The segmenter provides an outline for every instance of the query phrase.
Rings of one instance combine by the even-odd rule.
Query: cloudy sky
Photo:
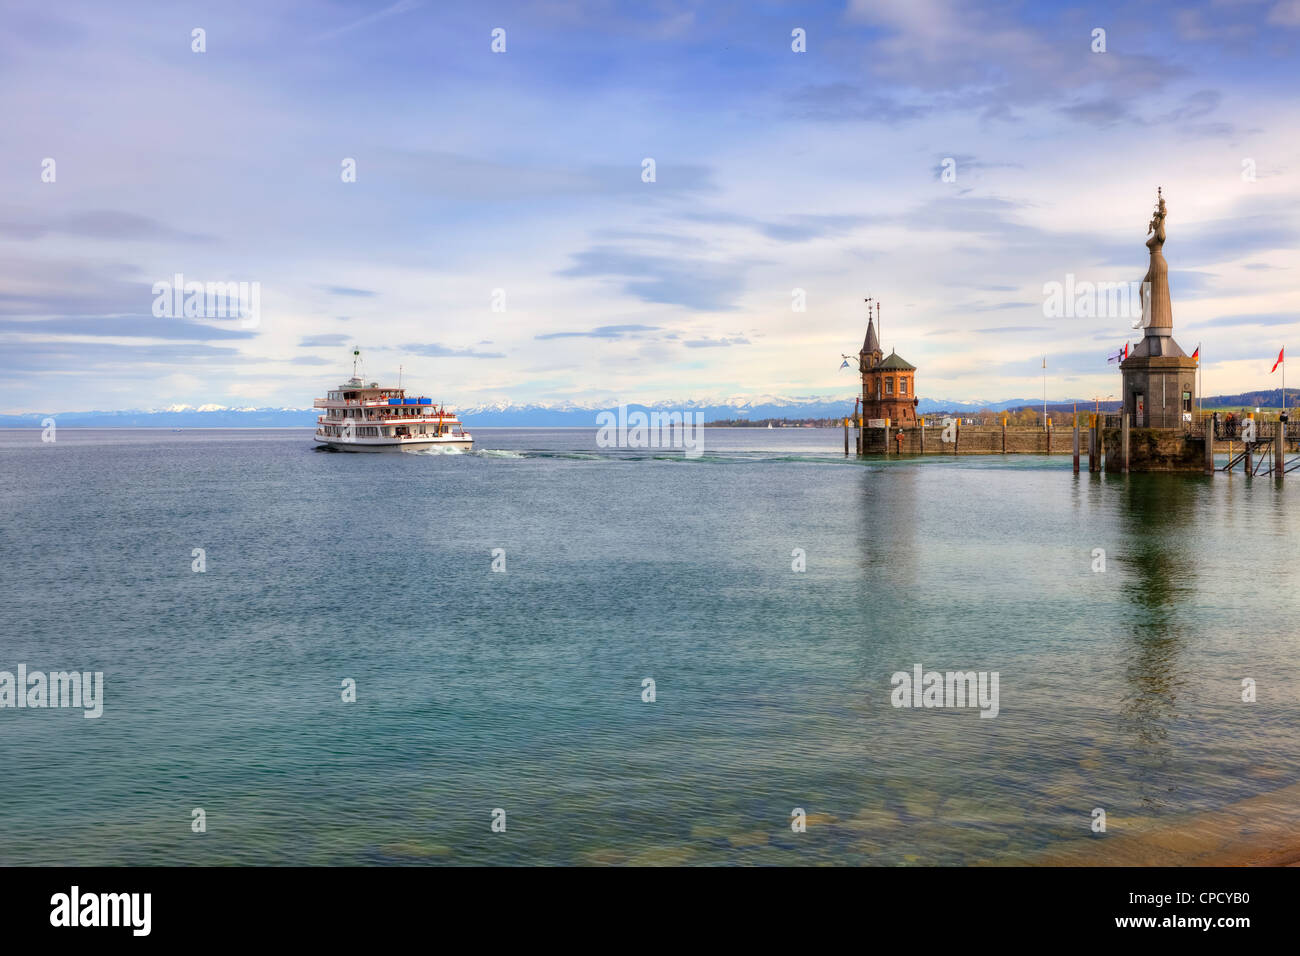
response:
[[[1144,241],[1157,184],[1164,188],[1176,336],[1187,351],[1202,342],[1205,390],[1212,394],[1280,384],[1268,369],[1284,341],[1300,351],[1300,0],[1083,4],[865,0],[847,3],[540,2],[527,4],[293,0],[193,3],[5,3],[0,41],[0,279],[0,412],[61,411],[213,404],[303,406],[350,373],[350,348],[362,348],[367,378],[395,379],[461,406],[484,402],[643,401],[774,395],[850,395],[855,385],[839,354],[861,348],[867,295],[883,302],[883,342],[919,367],[918,394],[963,401],[1040,395],[1043,353],[1054,400],[1116,393],[1119,375],[1104,357],[1137,336],[1125,318],[1044,317],[1045,282],[1141,280],[1147,265]],[[188,281],[259,282],[259,321],[154,316],[154,284],[179,273]],[[792,50],[794,29],[806,32],[806,53]],[[505,53],[491,50],[496,28],[505,30]],[[805,290],[806,312],[792,308],[794,289]]]

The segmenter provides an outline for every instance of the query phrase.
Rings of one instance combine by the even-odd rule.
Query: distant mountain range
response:
[[[150,410],[64,412],[50,416],[62,427],[311,427],[320,411],[310,408],[232,408],[208,405],[199,407],[181,406]],[[651,405],[628,403],[628,410],[701,412],[706,422],[722,419],[782,419],[830,418],[852,413],[854,395],[837,399],[821,397],[793,398],[766,396],[754,399],[727,399],[715,401],[659,402]],[[488,427],[595,427],[598,413],[618,406],[598,403],[584,404],[570,402],[519,404],[505,402],[456,408],[466,425]],[[973,404],[922,399],[919,408],[922,413],[1013,407],[1028,403],[1021,401]],[[46,414],[0,415],[0,427],[39,426]]]
[[[38,427],[47,416],[63,427],[159,427],[182,428],[211,427],[312,427],[319,412],[311,408],[198,406],[179,405],[155,410],[92,411],[43,414],[0,415],[0,427]],[[840,398],[763,396],[706,401],[662,402],[651,405],[628,403],[628,410],[701,412],[705,421],[736,419],[815,419],[840,417],[851,413],[855,396],[851,393]],[[595,427],[598,412],[618,408],[608,404],[552,403],[518,404],[505,402],[457,408],[458,413],[466,425],[488,427]],[[971,413],[986,409],[996,411],[1041,406],[1041,400],[1024,399],[966,402],[925,399],[921,400],[917,409],[922,415],[942,412]],[[1280,388],[1205,398],[1202,404],[1211,407],[1278,406],[1282,401]],[[1065,411],[1077,403],[1073,399],[1048,402],[1049,411]],[[1287,389],[1291,405],[1297,406],[1300,390]],[[1078,408],[1096,407],[1092,398],[1077,399]],[[1101,402],[1102,409],[1118,409],[1118,401]]]

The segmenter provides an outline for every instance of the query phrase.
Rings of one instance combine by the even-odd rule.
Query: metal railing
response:
[[[1222,415],[1215,419],[1209,416],[1195,424],[1197,429],[1195,433],[1203,437],[1208,423],[1213,423],[1213,433],[1216,441],[1241,441],[1246,420],[1236,417],[1229,419]],[[1255,436],[1257,442],[1276,440],[1280,435],[1288,441],[1300,440],[1300,421],[1281,422],[1255,419]]]

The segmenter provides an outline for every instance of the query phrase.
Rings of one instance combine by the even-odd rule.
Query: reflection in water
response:
[[[858,493],[854,508],[860,579],[859,598],[868,611],[871,634],[860,661],[860,675],[866,680],[879,683],[882,669],[887,668],[886,674],[898,669],[894,662],[896,649],[909,663],[916,652],[901,646],[917,636],[920,625],[916,622],[915,590],[917,583],[917,486],[910,469],[886,466],[879,468],[864,469],[858,478]]]
[[[913,474],[905,467],[887,466],[879,469],[863,469],[859,480],[860,492],[854,508],[857,519],[857,540],[861,549],[864,586],[884,590],[906,590],[915,584],[917,547],[915,541],[918,524],[917,503],[917,485]]]
[[[1121,732],[1130,736],[1142,804],[1150,808],[1164,807],[1169,787],[1161,781],[1174,755],[1169,742],[1171,724],[1178,718],[1178,694],[1187,677],[1181,657],[1186,645],[1182,612],[1195,592],[1196,566],[1192,528],[1204,490],[1199,482],[1172,475],[1133,475],[1123,481],[1122,487],[1105,489],[1122,495],[1121,523],[1128,535],[1120,556],[1127,572],[1121,589],[1131,622],[1124,672],[1128,687],[1121,712]]]

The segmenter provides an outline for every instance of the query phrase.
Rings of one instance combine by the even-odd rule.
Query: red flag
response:
[[[1193,359],[1199,361],[1199,344],[1192,356]]]
[[[1279,355],[1274,365],[1270,371],[1270,374],[1276,370],[1279,364],[1282,364],[1284,360],[1284,347],[1279,351]]]

